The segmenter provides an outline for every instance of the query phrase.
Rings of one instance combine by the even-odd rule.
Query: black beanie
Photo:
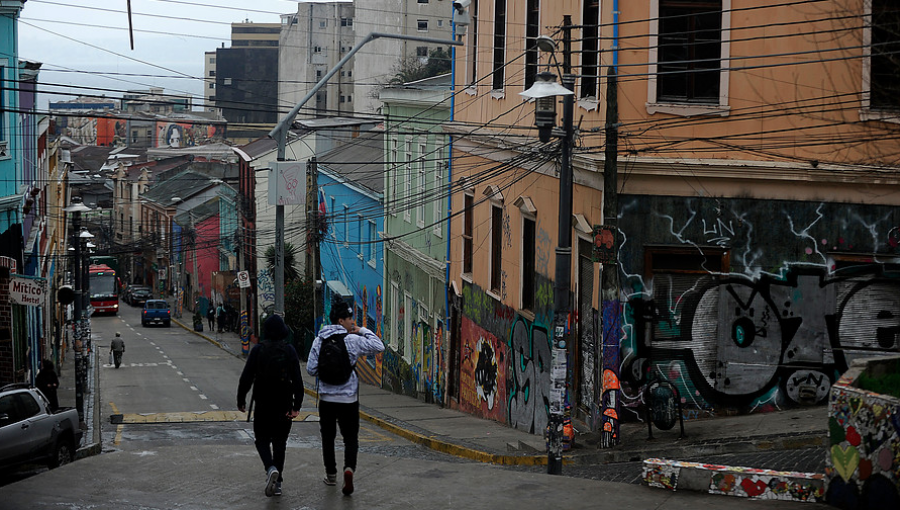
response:
[[[289,331],[281,316],[277,314],[273,314],[264,322],[263,329],[266,340],[273,341],[280,341],[288,337]]]

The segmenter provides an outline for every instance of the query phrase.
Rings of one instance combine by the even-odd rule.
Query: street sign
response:
[[[268,201],[269,205],[304,205],[306,200],[306,163],[297,161],[286,161],[282,162],[270,162]]]
[[[249,272],[247,271],[238,271],[237,276],[238,283],[240,288],[250,288],[251,286]]]
[[[593,231],[593,248],[592,261],[602,263],[600,264],[616,263],[616,235],[617,229],[615,226],[601,225],[595,225]]]

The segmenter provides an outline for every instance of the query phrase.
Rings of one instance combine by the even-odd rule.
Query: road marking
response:
[[[200,394],[199,397],[200,398],[204,400],[206,400],[209,398],[206,395],[202,394]]]
[[[123,424],[118,424],[120,425],[117,425],[115,437],[113,443],[113,444],[117,446],[121,443],[124,426]]]
[[[193,386],[190,386],[190,389],[194,391],[199,391],[197,387]]]
[[[219,408],[218,406],[214,404],[210,404],[210,407],[215,410],[218,410]]]
[[[185,382],[189,382],[191,381],[187,378],[183,378],[183,381]]]
[[[213,411],[179,412],[171,413],[167,413],[123,414],[123,424],[185,423],[204,422],[225,422],[246,421],[247,417],[246,413],[234,410],[217,410]],[[301,411],[299,415],[292,421],[299,422],[318,422],[318,412],[307,412]]]

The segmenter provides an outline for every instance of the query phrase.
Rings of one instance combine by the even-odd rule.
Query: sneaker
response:
[[[353,474],[354,472],[352,468],[345,468],[343,478],[343,484],[342,491],[344,495],[348,495],[352,494],[354,490],[353,483]]]
[[[282,482],[276,482],[275,487],[273,492],[274,496],[281,496],[282,494]]]
[[[331,486],[335,486],[336,484],[336,473],[332,474],[330,474],[326,473],[325,478],[324,476],[323,482],[327,485]]]
[[[267,480],[265,490],[265,495],[269,497],[273,496],[279,475],[278,469],[274,466],[270,466],[267,472]]]

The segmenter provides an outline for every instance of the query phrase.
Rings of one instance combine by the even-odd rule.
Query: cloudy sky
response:
[[[297,0],[131,0],[132,22],[134,29],[134,51],[130,47],[128,27],[127,0],[27,0],[21,14],[19,25],[19,55],[21,59],[43,63],[40,79],[43,96],[40,107],[45,108],[48,100],[67,100],[81,93],[119,97],[124,90],[162,86],[170,93],[192,93],[199,97],[194,104],[202,103],[203,53],[225,45],[230,47],[230,24],[234,22],[279,23],[281,14],[296,12]],[[94,87],[101,90],[78,90],[78,86]]]

